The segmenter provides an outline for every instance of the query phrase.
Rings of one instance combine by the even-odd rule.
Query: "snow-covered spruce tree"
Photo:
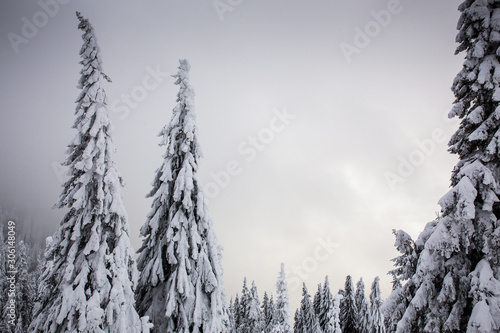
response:
[[[235,331],[235,307],[232,299],[231,298],[228,308],[228,320],[229,318],[228,324],[229,322],[228,330],[229,332],[234,333]]]
[[[383,302],[381,298],[381,295],[379,283],[380,280],[378,276],[374,280],[371,287],[370,300],[370,307],[369,326],[369,330],[366,332],[373,333],[385,333],[386,331],[384,321],[384,317],[381,310],[381,306]]]
[[[19,333],[27,332],[32,319],[33,300],[36,298],[36,290],[33,284],[28,271],[28,247],[22,239],[18,244],[18,249],[16,265],[17,274],[16,279],[16,305],[17,321],[14,332]]]
[[[239,298],[237,293],[233,304],[233,311],[234,319],[233,332],[237,332],[237,328],[240,326],[241,320],[241,310]]]
[[[272,324],[272,328],[271,333],[292,333],[292,327],[290,322],[291,318],[287,282],[285,274],[284,264],[281,262],[281,268],[276,284],[276,290],[277,296],[275,306],[275,310],[273,314]]]
[[[401,230],[393,231],[396,237],[395,246],[401,255],[392,260],[396,268],[388,273],[393,276],[393,291],[381,306],[381,310],[385,318],[385,327],[388,332],[395,332],[398,323],[401,319],[408,305],[415,294],[414,282],[410,279],[416,271],[417,260],[420,254],[424,249],[424,245],[433,232],[437,224],[437,220],[435,220],[426,224],[426,225],[415,242],[411,238],[407,233]],[[421,327],[421,322],[416,326]]]
[[[318,284],[318,287],[316,292],[313,298],[313,306],[315,313],[319,320],[319,316],[321,311],[321,307],[323,290],[321,284]]]
[[[340,305],[343,297],[341,294],[337,294],[334,298],[333,307],[333,318],[328,320],[333,324],[329,325],[327,323],[327,330],[329,327],[333,327],[333,330],[329,331],[325,331],[325,333],[331,333],[329,332],[338,333],[342,333],[340,318]]]
[[[368,301],[365,296],[365,287],[364,282],[362,278],[357,282],[355,296],[356,307],[358,310],[358,333],[368,333],[369,319],[370,314]]]
[[[263,321],[263,333],[269,333],[271,329],[271,324],[272,318],[274,311],[274,306],[273,297],[271,294],[271,298],[268,297],[267,292],[265,292],[263,298],[263,300],[261,306],[261,310]]]
[[[303,291],[302,295],[303,297],[301,301],[300,314],[301,319],[300,320],[302,329],[299,333],[321,333],[321,330],[318,319],[314,310],[314,307],[311,301],[311,297],[308,292],[305,283],[303,285]]]
[[[328,276],[326,276],[322,291],[320,310],[318,317],[320,327],[324,333],[329,332],[329,333],[334,331],[333,312],[334,301],[333,296],[330,290]]]
[[[415,244],[410,235],[402,230],[397,230],[393,229],[392,231],[395,236],[396,240],[394,245],[401,255],[391,260],[394,262],[395,269],[387,273],[393,277],[393,290],[402,287],[402,284],[408,280],[415,272],[416,268],[417,260],[418,259],[415,247]]]
[[[296,333],[300,333],[303,331],[302,318],[300,311],[300,308],[297,308],[294,314],[294,319],[293,332]]]
[[[352,279],[349,274],[346,278],[343,298],[341,303],[340,312],[340,316],[342,327],[342,332],[347,333],[358,333],[358,327],[357,323],[358,319],[358,311],[356,305],[354,288],[352,283]]]
[[[451,189],[439,202],[442,208],[442,214],[419,256],[416,271],[405,290],[412,298],[397,326],[397,332],[500,332],[500,226],[498,222],[500,215],[498,194],[500,194],[500,30],[500,2],[496,0],[466,0],[460,6],[461,16],[458,24],[457,53],[465,51],[466,57],[463,68],[454,80],[453,89],[456,99],[449,116],[461,118],[461,125],[449,142],[450,152],[458,155],[459,161],[452,172]]]
[[[221,249],[214,232],[205,197],[196,176],[199,160],[202,155],[197,136],[196,119],[194,104],[194,91],[189,82],[190,65],[187,60],[180,60],[175,84],[180,87],[177,97],[177,102],[170,121],[160,132],[161,146],[167,146],[162,165],[156,172],[153,188],[147,196],[153,198],[152,206],[146,222],[141,229],[141,236],[145,237],[139,252],[138,265],[140,276],[136,294],[137,307],[140,315],[150,315],[156,331],[175,332],[223,332],[227,330],[228,318],[225,300],[225,292],[222,281]]]
[[[111,125],[108,116],[106,96],[101,82],[108,77],[102,72],[102,63],[93,28],[87,20],[77,13],[84,43],[80,51],[82,69],[78,87],[83,90],[77,100],[75,128],[78,132],[67,151],[68,156],[64,165],[68,166],[70,179],[63,185],[63,190],[56,207],[69,209],[54,236],[46,255],[48,264],[42,276],[39,288],[42,292],[35,307],[30,332],[141,332],[141,322],[134,308],[134,285],[136,270],[133,258],[134,252],[130,244],[127,218],[122,202],[121,188],[122,184],[121,178],[113,163],[112,155],[115,149],[110,135]]]
[[[236,317],[238,322],[236,326],[236,331],[239,333],[246,333],[246,329],[248,326],[248,305],[250,301],[250,291],[247,286],[247,281],[246,276],[243,281],[242,292]]]
[[[243,331],[245,333],[261,333],[263,328],[263,318],[262,313],[260,309],[260,302],[258,297],[257,288],[254,281],[252,281],[252,286],[250,290],[248,301],[246,304],[246,308],[245,312],[247,316],[246,324]]]

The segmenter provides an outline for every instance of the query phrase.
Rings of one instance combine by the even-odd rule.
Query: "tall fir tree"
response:
[[[275,306],[275,310],[273,314],[272,324],[272,328],[271,333],[292,333],[292,327],[290,322],[291,318],[289,299],[287,283],[284,266],[281,262],[281,267],[278,278],[276,284],[276,292],[277,296]]]
[[[358,321],[357,319],[358,327],[358,333],[368,333],[369,322],[369,318],[370,314],[368,301],[365,296],[365,287],[364,282],[362,278],[360,278],[356,285],[355,297],[356,307],[358,311]]]
[[[340,317],[342,325],[342,332],[347,333],[358,333],[358,311],[356,305],[354,288],[352,283],[352,279],[349,274],[346,278],[343,297],[342,299],[340,311]]]
[[[112,156],[115,149],[111,137],[111,125],[108,115],[106,95],[102,85],[103,80],[109,80],[102,70],[102,62],[94,31],[88,20],[77,14],[84,44],[80,51],[82,69],[78,87],[82,90],[77,100],[75,128],[78,133],[68,147],[65,165],[69,167],[69,179],[63,186],[63,190],[56,207],[69,209],[56,232],[46,255],[48,264],[44,269],[39,287],[42,292],[35,307],[30,332],[141,332],[141,321],[134,307],[134,288],[136,273],[133,250],[130,244],[128,224],[121,193],[122,180],[114,165]]]
[[[229,319],[228,324],[229,322],[228,330],[229,332],[234,333],[235,331],[235,305],[233,301],[233,299],[231,299],[228,308],[228,317]]]
[[[263,318],[262,313],[260,309],[260,303],[258,295],[257,288],[254,281],[252,281],[252,286],[250,290],[248,301],[246,304],[246,310],[245,312],[247,316],[246,319],[246,323],[243,333],[261,333],[263,329]]]
[[[240,325],[241,321],[241,308],[239,298],[237,293],[233,304],[233,306],[234,324],[233,331],[236,332],[237,332],[237,330]]]
[[[385,333],[386,329],[383,314],[381,310],[381,307],[383,303],[381,296],[379,281],[380,281],[378,275],[374,280],[371,287],[370,300],[370,310],[369,323],[367,332],[372,333]]]
[[[268,297],[267,292],[265,292],[263,298],[262,304],[261,305],[261,309],[263,320],[263,333],[269,333],[271,329],[271,323],[274,311],[274,306],[273,297],[271,294],[271,298]]]
[[[248,310],[251,296],[250,291],[247,286],[247,281],[246,276],[243,281],[242,291],[241,296],[239,303],[239,307],[237,317],[239,318],[239,322],[235,329],[239,333],[246,333],[248,325],[248,319],[249,315]]]
[[[301,333],[303,330],[302,317],[300,311],[300,307],[295,311],[294,315],[294,319],[293,332],[296,333]]]
[[[449,152],[458,155],[459,160],[452,173],[451,190],[439,200],[442,213],[426,242],[423,251],[419,254],[415,272],[405,286],[404,294],[411,299],[397,327],[397,332],[500,332],[500,226],[498,222],[500,215],[499,195],[500,167],[500,37],[500,2],[495,0],[466,0],[458,7],[461,14],[458,24],[458,34],[456,40],[459,44],[456,53],[465,52],[464,66],[455,79],[452,88],[456,98],[449,116],[461,118],[460,126],[449,142]]]
[[[321,309],[322,300],[323,290],[321,284],[318,284],[316,293],[315,294],[313,298],[313,306],[315,313],[319,320]]]
[[[175,84],[180,87],[177,97],[177,104],[174,109],[170,123],[163,128],[159,135],[161,139],[160,146],[166,146],[163,163],[156,173],[152,189],[148,196],[153,198],[152,206],[146,222],[141,229],[141,236],[145,237],[142,246],[139,250],[138,266],[140,275],[136,296],[138,310],[141,315],[149,315],[157,331],[180,332],[222,332],[228,329],[228,317],[225,302],[225,292],[222,281],[221,248],[216,238],[208,211],[207,203],[197,178],[198,163],[202,155],[198,140],[194,102],[194,91],[189,82],[190,65],[187,60],[180,60]]]
[[[338,294],[334,297],[333,306],[333,317],[329,320],[332,324],[328,326],[328,325],[325,327],[333,327],[333,330],[329,331],[325,331],[325,333],[342,333],[342,328],[340,316],[340,305],[343,298],[342,294]]]
[[[32,319],[33,300],[36,298],[36,292],[35,285],[33,285],[30,276],[28,264],[28,255],[29,249],[25,242],[21,240],[16,248],[18,248],[16,266],[17,273],[16,280],[16,304],[17,322],[15,328],[15,333],[22,333],[27,332]]]
[[[319,323],[321,328],[324,333],[331,333],[334,331],[335,325],[333,320],[334,302],[333,296],[330,289],[328,277],[326,275],[324,284],[322,290],[321,302],[320,307],[320,312],[318,316]]]
[[[303,290],[300,311],[301,320],[300,318],[301,328],[300,333],[321,333],[321,330],[317,316],[315,312],[314,307],[311,301],[311,297],[308,292],[308,291],[304,282],[303,286]]]

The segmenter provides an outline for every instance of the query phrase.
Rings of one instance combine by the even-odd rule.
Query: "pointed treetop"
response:
[[[80,54],[84,59],[80,63],[84,65],[90,65],[89,67],[85,67],[81,70],[81,74],[90,73],[89,68],[92,67],[98,71],[100,77],[101,76],[109,82],[112,80],[103,72],[102,67],[102,61],[99,47],[97,43],[97,38],[93,27],[90,23],[89,20],[83,17],[80,12],[76,11],[76,16],[80,22],[77,28],[85,32],[82,36],[84,40],[84,44],[80,50]]]

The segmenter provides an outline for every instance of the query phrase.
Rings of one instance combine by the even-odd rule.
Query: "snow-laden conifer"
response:
[[[18,244],[17,248],[16,275],[16,294],[15,292],[17,320],[14,333],[23,333],[28,331],[28,328],[32,320],[32,315],[33,303],[36,296],[36,291],[35,286],[30,278],[28,263],[28,252],[29,250],[27,245],[22,239]]]
[[[69,209],[55,234],[46,255],[46,264],[39,287],[41,292],[34,310],[30,331],[48,333],[65,332],[141,332],[141,323],[134,306],[134,285],[136,277],[136,270],[133,258],[134,252],[130,244],[127,217],[122,201],[121,189],[122,181],[113,161],[114,146],[111,137],[111,124],[108,115],[106,95],[101,83],[110,79],[102,72],[102,62],[94,31],[88,20],[77,13],[84,43],[80,51],[82,69],[78,87],[82,90],[77,100],[75,128],[77,133],[67,150],[67,158],[64,164],[69,168],[69,179],[63,186],[63,190],[56,207]]]
[[[415,272],[403,288],[402,299],[409,299],[397,327],[398,333],[409,332],[498,332],[500,328],[500,228],[498,221],[500,214],[499,204],[500,184],[500,35],[500,1],[466,0],[459,7],[461,14],[458,24],[458,34],[456,40],[459,44],[456,53],[465,52],[465,60],[463,68],[454,80],[453,89],[456,98],[449,116],[461,118],[460,126],[449,142],[450,152],[458,155],[459,160],[452,173],[451,188],[439,201],[442,211],[437,223],[432,229],[418,256]]]
[[[321,284],[318,284],[317,290],[313,298],[313,306],[315,313],[319,320],[319,318],[321,311],[322,300],[323,290]]]
[[[228,318],[225,302],[225,292],[222,281],[221,249],[215,235],[206,200],[197,177],[198,164],[202,155],[198,139],[194,101],[194,91],[189,82],[190,65],[187,60],[180,60],[175,84],[179,86],[176,105],[169,123],[160,131],[161,145],[166,147],[163,163],[157,171],[149,195],[153,200],[146,222],[141,229],[141,234],[144,238],[142,246],[139,250],[138,266],[140,275],[136,296],[138,310],[141,315],[149,315],[157,332],[222,332],[227,330]]]
[[[372,333],[385,333],[386,331],[383,314],[381,310],[382,302],[380,289],[379,282],[380,280],[378,276],[374,280],[371,287],[370,300],[370,310],[369,323],[367,332]]]
[[[267,292],[265,292],[263,298],[263,300],[261,306],[261,310],[263,322],[263,333],[269,333],[272,327],[271,328],[271,323],[274,311],[274,303],[272,294],[270,299],[269,296],[268,298]]]
[[[342,332],[347,333],[358,333],[358,310],[356,306],[355,295],[355,291],[352,283],[352,279],[349,274],[346,278],[343,298],[342,299],[340,310],[340,316],[342,328]]]
[[[272,328],[271,333],[292,333],[291,318],[288,290],[286,277],[285,273],[284,264],[282,263],[278,278],[276,284],[276,296],[275,310],[273,315],[272,324]]]
[[[294,319],[293,332],[296,333],[301,333],[303,329],[302,321],[302,317],[300,311],[300,307],[295,311],[294,315]]]
[[[356,288],[355,297],[356,307],[358,310],[358,333],[368,333],[370,312],[369,311],[369,305],[365,295],[365,287],[364,282],[362,278],[356,283]]]
[[[302,295],[303,297],[301,301],[300,311],[300,315],[301,319],[300,318],[301,329],[300,333],[321,333],[321,330],[318,319],[314,310],[314,307],[311,301],[311,297],[308,292],[305,283],[303,285],[303,291]]]

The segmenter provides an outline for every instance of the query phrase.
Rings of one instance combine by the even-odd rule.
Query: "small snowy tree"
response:
[[[159,135],[162,139],[160,145],[167,147],[162,166],[157,171],[152,190],[147,196],[153,198],[152,206],[146,222],[141,229],[141,236],[145,237],[142,246],[139,250],[138,266],[140,275],[136,296],[138,310],[141,315],[149,315],[157,331],[182,332],[189,330],[193,332],[219,332],[227,330],[228,318],[225,302],[225,292],[222,281],[221,249],[215,235],[204,195],[196,176],[201,152],[197,137],[196,118],[194,106],[194,92],[189,82],[189,74],[190,66],[187,60],[181,60],[175,83],[180,87],[170,123],[163,128]]]
[[[277,295],[274,314],[273,315],[272,324],[272,328],[271,333],[292,333],[292,327],[290,322],[291,316],[290,310],[288,290],[284,267],[284,264],[282,263],[278,278],[276,284],[276,291]]]
[[[358,333],[368,333],[369,321],[370,314],[368,301],[365,296],[365,287],[364,282],[362,278],[357,282],[355,296],[356,307],[358,310]]]
[[[114,165],[112,155],[115,149],[110,135],[111,125],[108,116],[106,95],[102,86],[102,81],[108,79],[102,70],[100,52],[93,29],[88,20],[77,14],[84,44],[80,51],[82,69],[78,87],[83,90],[77,100],[75,128],[78,133],[68,147],[65,165],[69,167],[69,179],[63,186],[63,190],[56,207],[69,209],[54,236],[47,255],[47,264],[42,276],[39,288],[42,292],[35,307],[30,332],[141,332],[141,321],[134,307],[134,286],[136,275],[135,263],[133,259],[134,252],[130,244],[127,218],[122,202],[121,188],[122,184],[121,178]]]
[[[500,5],[499,1],[465,0],[459,7],[461,14],[458,24],[458,34],[456,40],[459,44],[456,53],[465,51],[465,60],[463,68],[453,82],[453,91],[456,98],[449,116],[461,118],[461,124],[449,142],[450,152],[458,155],[459,160],[452,173],[451,190],[440,199],[441,215],[418,256],[415,272],[403,289],[403,298],[409,299],[397,327],[397,333],[410,332],[498,332],[500,328],[500,290],[497,283],[500,277],[500,226],[498,222],[500,215],[499,187],[500,175],[500,51]]]
[[[314,310],[313,305],[311,301],[311,297],[308,293],[305,283],[303,285],[303,291],[302,295],[303,297],[301,301],[300,313],[301,319],[300,319],[302,330],[298,332],[305,333],[321,333],[321,330],[318,319]]]
[[[388,273],[393,276],[393,291],[381,306],[381,310],[385,318],[385,327],[388,332],[395,332],[398,323],[402,318],[407,307],[415,294],[414,282],[411,278],[415,272],[415,268],[417,264],[417,260],[420,254],[424,249],[424,245],[432,234],[437,224],[435,220],[426,224],[426,225],[415,242],[411,238],[408,234],[403,231],[399,231],[395,232],[396,238],[395,246],[402,255],[392,260],[397,268]],[[423,330],[421,323],[417,327]]]
[[[393,276],[393,290],[402,287],[403,282],[407,281],[415,272],[417,261],[417,254],[415,249],[415,245],[411,237],[407,233],[402,230],[397,230],[393,229],[393,234],[397,237],[394,245],[401,255],[391,260],[394,262],[395,269],[388,273]]]
[[[346,278],[344,293],[341,305],[340,311],[340,315],[342,327],[342,332],[347,333],[358,333],[358,311],[356,305],[354,288],[352,283],[352,279],[349,274]]]
[[[381,295],[379,283],[379,277],[377,276],[374,280],[371,287],[370,300],[370,308],[369,333],[384,333],[386,332],[384,320],[384,317],[381,310],[381,306],[383,302],[381,298]]]

